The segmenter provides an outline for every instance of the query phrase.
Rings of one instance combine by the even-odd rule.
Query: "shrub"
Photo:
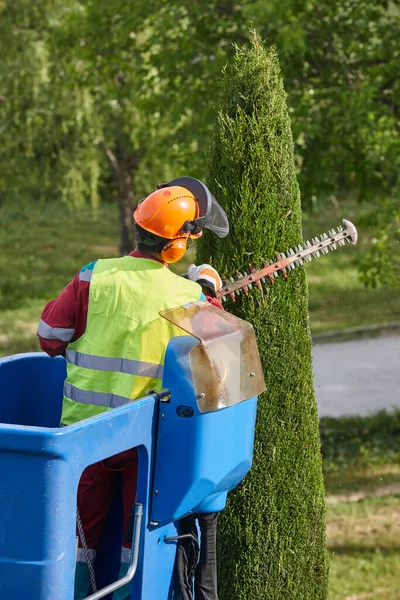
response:
[[[285,279],[281,277],[261,291],[253,289],[248,297],[240,296],[234,305],[231,301],[226,308],[253,324],[264,369],[267,390],[259,399],[253,467],[241,485],[229,496],[227,507],[221,517],[219,539],[219,586],[221,600],[281,600],[290,598],[315,600],[326,598],[328,571],[325,531],[325,507],[317,412],[313,386],[311,343],[307,304],[307,287],[303,268],[299,268]],[[221,240],[206,233],[199,246],[198,257],[201,262],[211,262],[225,277],[234,274],[236,268],[244,271],[250,261],[256,267],[279,252],[302,242],[300,195],[295,173],[291,127],[277,56],[273,49],[266,49],[254,34],[252,44],[236,51],[234,60],[224,72],[216,126],[210,154],[208,184],[227,212],[231,227],[230,236]]]

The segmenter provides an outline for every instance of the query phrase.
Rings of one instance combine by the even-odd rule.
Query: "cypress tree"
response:
[[[238,488],[228,496],[227,507],[220,517],[218,548],[219,590],[221,600],[268,600],[299,599],[320,600],[327,597],[328,561],[325,532],[325,507],[317,413],[313,383],[307,288],[304,269],[301,267],[259,290],[255,288],[225,308],[254,325],[265,376],[267,390],[259,399],[253,465],[249,474]],[[206,233],[198,247],[198,260],[210,263],[224,276],[248,269],[248,262],[256,267],[302,241],[302,229],[300,195],[296,178],[291,127],[277,55],[274,49],[267,49],[254,34],[252,41],[247,47],[237,48],[232,62],[224,71],[221,83],[221,96],[210,154],[207,183],[228,214],[231,228],[229,236],[222,240]]]

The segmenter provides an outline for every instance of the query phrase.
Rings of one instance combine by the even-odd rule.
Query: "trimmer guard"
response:
[[[201,342],[193,347],[189,355],[192,378],[199,410],[204,413],[222,409],[259,395],[265,390],[264,378],[253,328],[251,324],[207,302],[194,302],[174,309],[160,312],[159,314]]]
[[[259,357],[252,326],[241,320],[206,302],[195,302],[160,314],[190,335],[177,336],[169,342],[166,352],[164,370],[163,387],[171,391],[169,400],[162,403],[157,430],[156,454],[154,476],[154,487],[151,510],[152,521],[158,525],[177,520],[191,513],[213,513],[223,510],[229,490],[233,489],[245,477],[251,466],[253,450],[257,397],[265,388]]]

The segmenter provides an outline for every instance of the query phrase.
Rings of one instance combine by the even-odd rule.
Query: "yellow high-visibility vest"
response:
[[[77,340],[69,344],[66,351],[67,377],[64,387],[64,398],[61,423],[67,425],[98,414],[144,396],[149,389],[157,391],[161,389],[164,360],[167,345],[171,338],[184,335],[183,331],[159,315],[159,311],[174,308],[202,298],[202,290],[199,284],[176,275],[158,261],[126,256],[121,258],[98,260],[94,267],[90,282],[86,332]]]

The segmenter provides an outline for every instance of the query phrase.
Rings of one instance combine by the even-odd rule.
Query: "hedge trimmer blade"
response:
[[[285,253],[277,253],[278,260],[270,263],[264,263],[263,267],[259,269],[255,269],[249,264],[249,272],[240,273],[236,271],[237,279],[231,277],[229,282],[226,282],[216,295],[218,299],[225,300],[229,295],[235,302],[235,295],[239,295],[242,293],[248,294],[249,289],[254,285],[261,289],[261,284],[268,280],[273,283],[275,278],[280,274],[287,276],[287,272],[303,264],[321,256],[321,254],[328,254],[329,250],[333,251],[339,246],[343,246],[347,242],[354,245],[357,243],[358,235],[355,225],[350,221],[343,219],[343,224],[335,229],[330,230],[328,234],[324,233],[317,237],[298,246],[294,250],[290,249]]]

